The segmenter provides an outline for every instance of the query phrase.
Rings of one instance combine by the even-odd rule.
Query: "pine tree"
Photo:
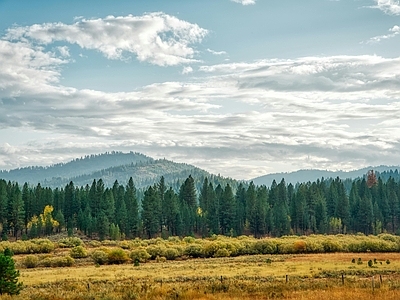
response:
[[[163,211],[163,212],[165,219],[165,224],[169,235],[177,235],[179,234],[178,221],[180,217],[179,214],[179,210],[178,197],[171,187],[166,191],[166,192],[164,196]]]
[[[149,239],[154,237],[159,231],[159,213],[160,215],[159,208],[159,195],[157,192],[157,187],[150,186],[144,193],[144,197],[142,203],[142,222],[144,231],[146,235]]]
[[[15,265],[14,261],[12,257],[3,253],[0,253],[0,295],[4,294],[17,295],[19,294],[23,287],[22,283],[18,282],[19,271],[15,269]]]
[[[22,231],[24,224],[24,219],[25,215],[24,208],[24,204],[22,200],[22,196],[21,191],[18,185],[18,183],[14,183],[11,187],[10,194],[8,201],[8,214],[7,218],[8,224],[8,228],[12,230],[14,237],[18,237],[18,232]]]
[[[206,218],[207,216],[207,225],[209,229],[209,234],[219,234],[219,199],[218,199],[212,183],[210,182],[207,190],[208,208]],[[220,193],[221,186],[219,184],[218,193]]]
[[[126,187],[125,192],[125,201],[128,217],[128,236],[131,237],[138,237],[139,215],[138,203],[136,195],[136,189],[131,176]]]
[[[181,186],[179,192],[179,196],[182,215],[182,220],[186,235],[193,235],[197,228],[196,219],[197,221],[197,198],[195,185],[194,180],[190,174],[189,176]]]
[[[276,195],[277,197],[276,202],[272,209],[272,213],[274,222],[274,235],[279,236],[286,235],[290,233],[290,219],[288,211],[287,202],[288,202],[287,195],[287,190],[286,185],[284,179],[276,186]]]
[[[236,207],[235,198],[233,194],[232,190],[229,184],[227,184],[221,197],[219,204],[219,217],[221,232],[222,235],[227,235],[234,230],[234,225],[236,220],[235,217]]]
[[[236,191],[236,196],[235,194],[236,200],[236,224],[235,228],[237,236],[238,235],[242,235],[243,233],[246,222],[246,197],[245,199],[246,190],[243,185],[244,184],[240,183]]]

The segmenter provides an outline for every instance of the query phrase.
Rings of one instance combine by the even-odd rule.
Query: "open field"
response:
[[[400,253],[332,253],[326,254],[257,255],[221,258],[193,259],[177,261],[152,261],[135,266],[131,264],[97,266],[81,264],[74,267],[21,269],[21,280],[26,286],[17,299],[220,299],[270,299],[274,298],[295,299],[400,299]],[[368,266],[369,259],[376,262],[372,267]],[[0,299],[10,299],[7,295]],[[341,279],[344,273],[344,285]],[[17,262],[23,257],[16,257]],[[361,263],[357,263],[360,257]],[[390,264],[385,263],[389,260]]]

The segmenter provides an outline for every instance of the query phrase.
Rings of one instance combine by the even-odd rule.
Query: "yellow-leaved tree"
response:
[[[53,231],[59,227],[59,222],[54,219],[52,215],[53,210],[54,210],[53,206],[49,205],[46,205],[42,214],[38,217],[35,215],[33,216],[28,224],[29,233],[29,237],[33,238],[44,234],[45,235],[50,235]]]

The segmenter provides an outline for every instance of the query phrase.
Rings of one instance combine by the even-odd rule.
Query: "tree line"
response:
[[[177,188],[167,186],[163,177],[155,184],[149,186],[139,193],[131,177],[125,186],[116,180],[111,188],[106,187],[101,179],[93,181],[91,185],[76,187],[72,181],[63,188],[53,189],[39,185],[30,187],[27,182],[21,188],[18,183],[0,180],[0,230],[3,241],[10,236],[31,238],[48,235],[66,230],[71,233],[76,229],[90,237],[99,239],[144,238],[176,236],[209,236],[215,234],[230,236],[250,234],[256,237],[311,234],[350,233],[378,234],[384,232],[397,233],[400,229],[400,181],[390,176],[386,181],[371,171],[363,178],[353,180],[350,188],[346,188],[345,182],[338,178],[297,184],[286,184],[283,178],[278,184],[275,180],[270,186],[256,186],[252,183],[240,183],[234,188],[228,183],[224,185],[212,183],[206,176],[200,188],[196,188],[195,180],[191,175]]]

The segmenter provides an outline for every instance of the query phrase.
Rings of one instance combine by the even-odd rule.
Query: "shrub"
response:
[[[69,256],[64,256],[66,257],[48,257],[40,261],[39,265],[41,265],[45,267],[68,267],[73,265],[75,261],[74,260],[73,258]]]
[[[222,249],[218,249],[214,255],[214,257],[228,257],[230,256],[230,252],[226,249],[224,248],[220,248]]]
[[[273,240],[269,239],[258,240],[254,245],[254,249],[256,249],[257,253],[260,254],[273,254],[277,252],[277,248],[276,244]]]
[[[293,243],[294,252],[295,251],[297,253],[304,253],[306,251],[307,247],[307,245],[305,241],[301,240],[298,240]]]
[[[188,244],[194,243],[196,240],[195,238],[190,236],[187,236],[183,238],[183,241]]]
[[[204,257],[208,258],[213,257],[218,250],[219,248],[217,243],[215,242],[208,242],[203,245],[203,253]]]
[[[156,260],[157,263],[163,263],[167,261],[167,258],[163,256],[159,257],[161,256],[157,256],[155,260]]]
[[[368,266],[371,267],[373,267],[373,261],[371,260],[368,261]]]
[[[90,246],[96,248],[101,246],[101,242],[96,240],[93,240],[88,243],[89,245]]]
[[[131,247],[131,245],[128,241],[124,240],[119,242],[118,241],[118,246],[122,248],[123,249],[130,249]]]
[[[90,255],[94,262],[99,265],[103,265],[108,263],[108,255],[105,251],[99,250],[95,250],[95,251],[90,254],[92,255]]]
[[[38,266],[39,260],[37,256],[35,255],[29,255],[25,257],[22,263],[26,268],[34,268]]]
[[[79,246],[72,248],[70,251],[70,256],[73,258],[86,258],[88,255],[87,251],[84,247],[80,246]]]
[[[122,264],[128,261],[129,259],[128,255],[127,254],[124,250],[119,248],[120,249],[115,249],[111,250],[108,254],[108,263],[111,264]]]
[[[53,260],[53,266],[58,267],[68,267],[73,265],[75,261],[74,260],[71,256],[67,256],[63,257],[58,257]]]
[[[61,239],[58,241],[59,247],[64,248],[71,248],[84,245],[83,244],[83,242],[80,238],[76,237],[67,237],[69,238],[65,238]]]
[[[166,249],[164,245],[151,245],[146,248],[147,252],[150,254],[152,259],[154,259],[158,256],[163,256],[164,254],[165,249]]]
[[[54,243],[47,239],[35,239],[30,242],[37,246],[35,248],[38,250],[35,252],[30,252],[33,253],[49,253],[53,251],[55,247]]]
[[[164,254],[163,256],[168,260],[174,260],[179,257],[180,257],[180,255],[179,251],[175,248],[166,248],[163,254]]]
[[[328,238],[324,240],[323,239],[322,244],[324,252],[329,253],[334,252],[338,252],[343,251],[342,245],[335,239]]]
[[[151,255],[146,251],[147,250],[143,248],[140,248],[132,250],[130,254],[130,258],[135,262],[136,260],[140,262],[144,262],[148,261],[149,258],[150,260]]]
[[[188,245],[187,245],[184,251],[184,254],[193,258],[199,258],[203,256],[203,250],[202,246],[198,244],[193,243]]]

